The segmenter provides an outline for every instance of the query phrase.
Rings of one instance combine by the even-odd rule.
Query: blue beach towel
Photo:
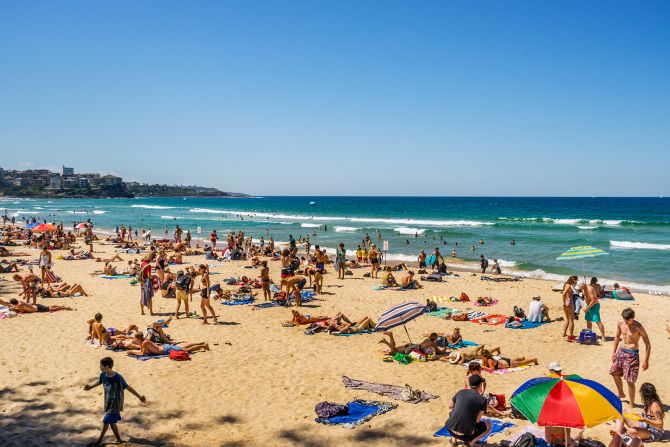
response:
[[[336,416],[329,418],[315,418],[316,422],[328,425],[337,425],[351,429],[363,424],[376,416],[387,412],[397,407],[396,404],[378,401],[356,400],[347,404],[348,411],[348,415]]]
[[[491,432],[479,440],[478,443],[485,443],[490,436],[503,431],[509,428],[517,426],[515,424],[508,422],[501,421],[497,419],[489,418],[482,418],[487,421],[491,424]],[[446,427],[442,427],[441,429],[436,432],[433,436],[438,437],[451,437],[450,433]]]
[[[465,340],[461,340],[460,342],[456,344],[452,344],[447,342],[447,347],[454,349],[458,349],[462,348],[475,346],[479,346],[477,343]]]
[[[533,329],[538,327],[550,323],[546,321],[542,322],[531,322],[524,319],[524,320],[521,321],[521,326],[519,327],[510,327],[506,325],[506,328],[515,329]]]
[[[159,355],[147,355],[139,356],[131,355],[129,354],[128,356],[137,360],[141,361],[145,361],[153,359],[157,359],[169,357],[170,356],[165,354]]]
[[[360,335],[371,334],[375,332],[376,331],[366,331],[362,332],[348,333],[341,334],[343,333],[331,333],[331,335],[336,336],[351,336]]]
[[[134,278],[134,276],[132,275],[112,275],[114,276],[106,275],[99,275],[98,277],[105,279],[111,280],[116,279],[127,279]]]
[[[221,301],[221,304],[229,306],[241,305],[250,304],[254,302],[254,298],[249,298],[251,299],[233,300]]]

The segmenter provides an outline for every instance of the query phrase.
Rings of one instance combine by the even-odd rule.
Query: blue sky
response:
[[[100,171],[147,182],[196,184],[255,194],[346,195],[670,195],[670,2],[529,1],[503,2],[296,1],[236,2],[213,1],[21,2],[0,0],[0,165],[4,168],[74,166],[77,171]]]

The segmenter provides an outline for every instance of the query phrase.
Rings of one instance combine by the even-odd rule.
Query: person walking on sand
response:
[[[627,385],[629,402],[631,407],[635,407],[635,383],[637,380],[640,366],[639,349],[639,340],[641,338],[645,345],[645,356],[642,365],[642,371],[648,370],[651,347],[648,335],[644,327],[639,322],[635,320],[635,312],[631,308],[627,308],[622,311],[622,321],[618,322],[614,343],[612,359],[612,364],[609,372],[613,378],[620,398],[625,398],[625,394],[623,388],[622,378],[626,381]]]
[[[597,282],[597,278],[594,277],[590,279],[590,284],[584,287],[583,289],[585,296],[587,305],[582,309],[585,313],[585,318],[587,325],[587,329],[592,330],[592,323],[596,323],[600,331],[603,341],[606,339],[604,326],[600,314],[600,305],[596,288],[594,286]]]
[[[344,243],[340,242],[339,247],[336,252],[336,263],[338,275],[338,279],[344,279],[346,268],[346,251],[344,245]]]
[[[47,245],[44,245],[39,256],[39,265],[41,272],[41,283],[43,284],[48,281],[47,272],[50,268],[52,263],[52,254],[48,249]]]
[[[101,374],[96,382],[84,386],[84,390],[88,391],[100,385],[104,387],[104,406],[105,414],[103,418],[103,426],[99,438],[95,441],[88,444],[89,447],[100,446],[107,431],[110,426],[118,444],[123,442],[118,429],[117,424],[121,419],[121,414],[124,404],[124,390],[127,390],[138,398],[142,403],[146,403],[146,397],[140,394],[126,382],[124,378],[118,373],[113,370],[113,359],[108,356],[100,360],[100,368]]]
[[[145,257],[142,262],[141,266],[142,276],[142,281],[140,285],[141,297],[140,303],[141,307],[141,314],[145,315],[144,311],[144,307],[148,307],[150,315],[154,316],[152,304],[153,296],[153,286],[151,278],[151,265],[148,257]]]

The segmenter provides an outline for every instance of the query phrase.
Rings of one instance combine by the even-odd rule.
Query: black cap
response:
[[[481,384],[486,382],[484,378],[477,374],[469,376],[468,381],[471,388],[476,388]]]

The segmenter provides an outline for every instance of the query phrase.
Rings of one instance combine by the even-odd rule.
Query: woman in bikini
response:
[[[371,278],[378,278],[379,265],[380,261],[380,255],[377,249],[375,244],[372,244],[369,253],[369,258],[371,266]]]
[[[292,310],[292,319],[284,323],[296,326],[308,324],[329,320],[329,317],[325,316],[321,316],[301,315],[297,310]]]
[[[613,438],[608,447],[623,447],[625,443],[629,447],[639,447],[643,442],[661,441],[664,435],[664,408],[654,385],[650,383],[643,383],[640,388],[640,394],[644,407],[640,416],[626,415],[618,421],[616,431],[609,431]]]
[[[563,287],[562,296],[562,304],[565,316],[565,320],[563,330],[563,337],[567,337],[567,341],[572,342],[575,340],[574,331],[574,327],[575,309],[573,300],[573,296],[575,293],[574,287],[577,282],[577,276],[570,276]]]
[[[487,350],[482,350],[481,354],[483,367],[494,370],[512,368],[529,365],[537,365],[539,364],[536,358],[527,358],[523,357],[513,358],[501,357],[497,360],[493,359],[491,351]]]
[[[390,348],[389,354],[393,355],[397,353],[408,354],[417,349],[427,356],[432,356],[432,359],[437,359],[443,356],[447,355],[447,351],[441,348],[437,345],[438,333],[431,333],[428,338],[424,339],[421,344],[413,344],[411,343],[398,346],[396,344],[392,332],[383,332],[383,335],[387,336],[389,340],[382,339],[377,343],[384,344]]]

